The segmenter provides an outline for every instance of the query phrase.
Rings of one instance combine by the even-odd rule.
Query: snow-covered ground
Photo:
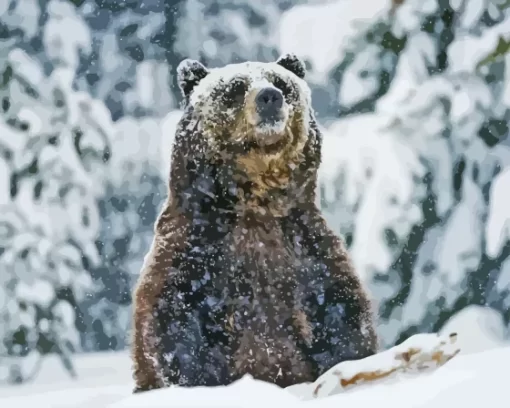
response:
[[[375,405],[379,408],[444,408],[457,406],[478,408],[489,401],[505,401],[507,397],[507,369],[510,364],[510,347],[498,347],[486,351],[468,354],[460,354],[444,366],[434,371],[418,375],[399,374],[381,382],[356,387],[328,397],[303,401],[295,394],[302,394],[303,388],[292,393],[247,377],[229,387],[207,388],[174,388],[135,395],[131,395],[130,363],[128,353],[98,354],[76,358],[76,367],[79,377],[78,381],[69,379],[55,359],[46,361],[35,383],[17,387],[0,388],[0,407],[5,408],[35,407],[40,408],[156,408],[164,407],[179,408],[217,407],[230,408],[273,406],[325,408],[330,407],[366,407]]]

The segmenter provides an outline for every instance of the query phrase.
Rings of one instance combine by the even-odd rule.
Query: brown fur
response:
[[[158,345],[155,333],[153,312],[161,297],[165,281],[168,279],[167,271],[173,260],[173,252],[183,248],[184,242],[180,238],[186,235],[188,224],[183,216],[175,217],[168,216],[172,211],[171,203],[167,203],[165,211],[160,215],[157,232],[143,266],[135,291],[134,302],[135,306],[133,320],[134,325],[132,347],[132,358],[134,362],[134,374],[139,389],[146,390],[163,387],[165,380],[161,377],[159,363],[150,357],[158,354],[157,349]]]
[[[185,385],[225,385],[248,373],[256,378],[283,386],[314,380],[332,365],[348,358],[361,358],[377,351],[377,337],[373,327],[370,302],[354,270],[342,241],[327,226],[314,202],[317,172],[320,161],[320,134],[312,114],[292,98],[287,99],[288,116],[285,128],[272,145],[265,145],[254,127],[252,94],[248,93],[245,103],[232,115],[225,115],[221,100],[205,113],[199,105],[188,108],[179,125],[173,151],[168,199],[156,225],[154,242],[146,259],[135,294],[133,347],[134,375],[137,391],[159,388],[174,383]],[[221,327],[221,333],[214,332],[213,327]]]
[[[300,372],[300,381],[309,381],[313,379],[310,375],[311,369],[296,346],[295,339],[289,338],[286,328],[279,328],[271,316],[278,316],[284,320],[291,320],[295,326],[297,334],[303,335],[303,312],[295,309],[295,300],[292,293],[282,293],[282,282],[293,279],[293,276],[275,276],[268,272],[264,273],[268,258],[272,260],[270,268],[280,268],[285,271],[284,266],[293,260],[293,255],[288,248],[283,247],[279,244],[284,241],[283,232],[275,221],[272,214],[265,217],[253,217],[248,216],[237,226],[232,235],[231,251],[234,256],[238,254],[250,254],[252,268],[259,271],[251,280],[253,287],[255,301],[260,303],[260,313],[256,313],[256,318],[249,322],[242,322],[242,316],[238,325],[239,346],[232,359],[234,363],[232,368],[238,377],[249,372],[260,380],[270,381],[275,378],[285,381],[285,372]],[[281,360],[286,361],[282,368]],[[275,363],[280,360],[280,367]],[[294,319],[300,315],[300,320]],[[270,300],[264,305],[266,299]]]

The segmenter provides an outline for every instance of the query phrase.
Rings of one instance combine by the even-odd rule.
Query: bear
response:
[[[146,256],[133,296],[132,356],[135,393],[175,385],[188,386],[225,386],[246,375],[283,387],[312,381],[341,361],[365,358],[377,352],[378,344],[370,299],[354,269],[343,240],[328,227],[315,201],[322,136],[311,103],[311,91],[305,80],[305,65],[295,54],[283,54],[273,62],[245,62],[209,69],[197,60],[185,59],[177,66],[178,82],[183,98],[183,115],[178,123],[172,148],[167,198],[155,223],[153,243]]]

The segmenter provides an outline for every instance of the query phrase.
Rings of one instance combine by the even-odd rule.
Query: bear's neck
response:
[[[226,186],[222,186],[217,183],[209,183],[204,180],[180,192],[171,193],[169,199],[172,207],[178,210],[178,212],[198,222],[202,220],[210,220],[225,223],[248,219],[263,222],[287,216],[293,207],[297,207],[296,194],[289,182],[287,185],[280,185],[272,181],[279,176],[265,176],[256,181],[246,180]]]
[[[186,167],[186,172],[175,173],[170,185],[170,197],[174,207],[180,212],[194,219],[223,219],[227,220],[240,219],[248,216],[266,220],[272,217],[285,217],[293,207],[297,205],[297,199],[301,202],[310,201],[310,197],[306,197],[306,183],[294,179],[293,174],[297,165],[298,157],[266,157],[254,154],[248,154],[222,162],[198,162]]]

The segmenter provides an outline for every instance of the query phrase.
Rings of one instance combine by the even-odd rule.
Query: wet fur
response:
[[[316,177],[320,159],[321,135],[311,114],[305,118],[298,110],[290,117],[280,149],[256,146],[249,136],[239,143],[231,143],[231,138],[245,123],[240,115],[230,135],[222,134],[222,127],[210,128],[199,120],[189,105],[179,125],[173,150],[168,199],[156,224],[154,243],[146,259],[135,294],[133,352],[136,391],[143,391],[175,384],[191,386],[228,384],[246,374],[284,387],[302,382],[313,381],[332,366],[347,359],[363,358],[377,351],[377,338],[373,327],[370,302],[351,264],[342,241],[327,226],[315,204]],[[203,147],[207,140],[214,140],[214,146]]]

